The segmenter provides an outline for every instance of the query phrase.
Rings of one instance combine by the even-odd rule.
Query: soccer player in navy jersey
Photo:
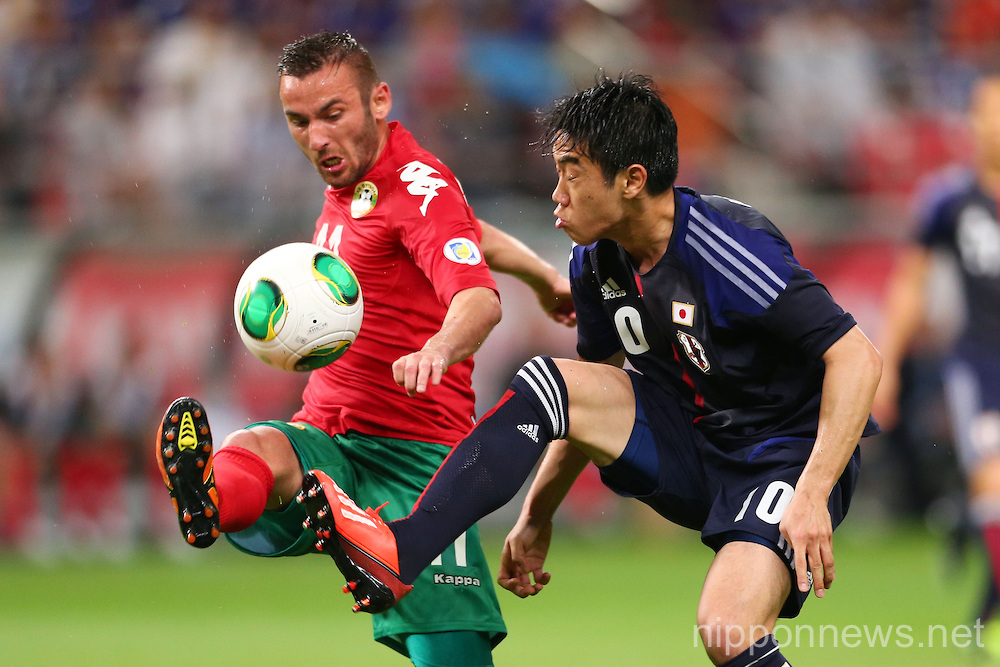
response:
[[[542,591],[551,576],[543,568],[552,533],[554,512],[585,465],[593,460],[610,489],[645,502],[669,520],[701,532],[703,542],[715,551],[696,616],[707,655],[716,665],[786,665],[772,632],[779,616],[795,616],[812,587],[820,598],[835,580],[832,533],[846,514],[859,472],[858,439],[879,432],[869,413],[882,366],[879,353],[821,283],[797,262],[788,241],[761,213],[743,203],[674,186],[678,166],[676,122],[647,77],[630,73],[617,80],[601,76],[593,87],[557,102],[545,119],[544,145],[551,149],[559,179],[554,192],[556,225],[576,243],[569,270],[578,319],[578,361],[536,357],[523,366],[498,404],[487,413],[448,457],[408,517],[386,524],[373,509],[362,511],[322,472],[307,473],[301,497],[320,546],[335,553],[361,606],[376,611],[392,605],[427,564],[466,527],[511,499],[548,447],[502,555],[499,583],[522,598]],[[635,370],[622,370],[627,359]]]
[[[875,413],[887,426],[896,422],[900,387],[900,365],[920,331],[929,307],[925,294],[932,266],[938,254],[949,258],[958,271],[967,315],[946,356],[943,378],[956,448],[967,482],[971,515],[982,535],[995,588],[1000,582],[1000,338],[1000,216],[997,209],[1000,196],[1000,75],[984,76],[974,87],[968,115],[976,149],[974,169],[935,181],[920,209],[923,216],[916,241],[904,250],[892,277],[886,299],[887,311],[880,346],[884,354],[885,372],[876,397]],[[985,623],[996,612],[996,594],[989,595],[980,616]]]

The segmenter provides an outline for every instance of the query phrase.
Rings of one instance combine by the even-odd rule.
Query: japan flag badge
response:
[[[695,305],[676,301],[672,301],[672,319],[675,324],[686,326],[693,326]]]

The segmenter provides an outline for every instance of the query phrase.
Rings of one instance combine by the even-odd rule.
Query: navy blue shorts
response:
[[[967,473],[976,469],[983,461],[1000,455],[1000,357],[994,354],[977,353],[963,350],[966,356],[949,359],[944,367],[944,386],[955,443],[962,469]]]
[[[618,461],[600,469],[604,484],[619,495],[636,498],[677,524],[700,531],[703,543],[717,551],[731,540],[755,542],[771,548],[787,566],[792,577],[792,589],[780,615],[789,618],[796,616],[809,593],[799,593],[794,578],[794,562],[791,551],[780,533],[778,524],[812,448],[813,438],[787,437],[751,442],[735,449],[722,450],[714,445],[693,426],[695,415],[680,407],[680,400],[639,373],[629,371],[636,399],[635,424],[627,447]],[[860,452],[856,450],[831,494],[829,506],[833,528],[837,527],[846,515],[860,469]]]

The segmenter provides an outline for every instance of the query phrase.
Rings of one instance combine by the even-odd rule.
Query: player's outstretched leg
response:
[[[400,579],[395,537],[384,521],[378,515],[378,510],[367,509],[363,511],[344,493],[328,475],[318,470],[310,470],[303,479],[302,490],[295,499],[305,507],[307,517],[302,526],[317,533],[316,548],[330,555],[347,581],[344,591],[352,593],[356,602],[352,610],[378,614],[393,606],[412,589],[412,585],[404,584]]]
[[[175,400],[166,411],[157,435],[156,452],[158,465],[177,512],[181,531],[188,543],[200,549],[213,544],[220,534],[217,491],[214,485],[212,455],[213,449],[211,435],[205,410],[196,399],[184,397]]]

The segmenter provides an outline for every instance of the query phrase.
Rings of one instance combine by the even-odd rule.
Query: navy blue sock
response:
[[[772,633],[757,641],[745,651],[724,663],[719,667],[790,667],[790,663],[782,655]]]
[[[564,381],[554,362],[546,355],[532,359],[519,370],[506,393],[449,455],[438,470],[409,516],[389,524],[397,540],[401,580],[411,584],[422,570],[462,533],[483,517],[506,504],[522,486],[550,440],[566,437],[567,431],[567,395]]]

